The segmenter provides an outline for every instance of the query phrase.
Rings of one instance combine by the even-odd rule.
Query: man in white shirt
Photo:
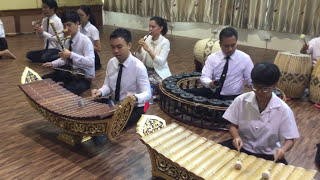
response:
[[[210,55],[208,57],[202,70],[202,74],[200,79],[205,88],[198,89],[194,94],[210,98],[215,98],[223,100],[232,100],[239,95],[243,93],[244,81],[246,81],[248,86],[251,86],[251,82],[250,73],[253,67],[253,63],[249,55],[241,51],[236,49],[237,45],[238,34],[236,30],[232,27],[228,27],[223,29],[220,33],[219,37],[221,50]]]
[[[44,39],[44,49],[42,50],[33,51],[29,51],[26,56],[29,59],[33,62],[39,63],[50,62],[54,60],[59,58],[59,54],[58,53],[60,52],[61,48],[56,37],[55,36],[54,30],[52,28],[49,24],[50,21],[53,21],[56,29],[58,33],[63,31],[63,27],[62,23],[60,19],[55,13],[58,7],[57,2],[54,0],[42,0],[42,11],[45,17],[42,21],[41,25],[39,21],[35,21],[33,24],[37,37]]]
[[[314,67],[317,61],[320,57],[320,37],[316,37],[318,38],[314,38],[307,43],[304,43],[300,51],[300,53],[304,54],[308,54],[311,55],[312,59],[312,63],[313,67]]]
[[[92,97],[97,98],[103,96],[111,95],[111,98],[116,102],[121,102],[128,96],[135,100],[137,105],[134,109],[128,122],[135,123],[144,112],[143,109],[144,103],[148,101],[151,97],[150,83],[148,77],[146,68],[142,62],[136,58],[130,53],[131,43],[132,40],[130,31],[122,28],[117,28],[110,36],[110,41],[112,50],[114,57],[110,59],[107,65],[106,75],[105,80],[103,86],[99,89],[92,89]]]
[[[229,131],[233,139],[222,142],[221,144],[230,148],[252,155],[269,160],[274,160],[286,164],[288,163],[284,158],[286,153],[294,146],[294,140],[298,138],[299,134],[293,113],[289,106],[274,94],[273,91],[280,77],[280,72],[277,66],[271,63],[259,63],[254,66],[251,75],[253,85],[252,87],[253,91],[241,95],[236,98],[226,111],[222,117],[228,120],[231,124]]]
[[[0,18],[0,60],[2,57],[6,57],[14,59],[16,58],[14,54],[9,51],[8,48],[7,42],[5,38],[5,33],[3,24]]]
[[[54,68],[61,67],[68,70],[72,72],[79,72],[82,74],[76,74],[61,70],[58,69],[53,72],[43,76],[43,79],[50,78],[57,82],[63,82],[63,87],[76,94],[79,95],[86,90],[90,88],[91,84],[91,80],[95,77],[94,60],[94,54],[93,45],[88,37],[79,32],[79,22],[80,18],[78,14],[74,11],[65,11],[62,16],[62,21],[64,25],[69,31],[65,34],[71,36],[71,39],[67,40],[64,45],[66,49],[59,53],[60,57],[52,62],[48,62],[43,64],[44,67],[52,67]]]

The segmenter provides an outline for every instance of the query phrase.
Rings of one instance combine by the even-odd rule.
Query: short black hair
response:
[[[230,37],[235,36],[236,40],[238,39],[238,32],[236,31],[237,30],[231,27],[227,27],[223,29],[222,30],[219,35],[219,38],[220,42],[222,41],[223,37]]]
[[[254,67],[251,72],[251,77],[253,85],[254,84],[259,84],[267,86],[271,86],[276,84],[279,80],[280,76],[280,72],[278,67],[274,64],[269,62],[263,62],[261,63],[257,63]]]
[[[82,5],[78,8],[81,9],[87,16],[91,16],[89,18],[90,23],[95,26],[96,26],[96,22],[93,14],[92,13],[92,12],[89,6],[85,5]]]
[[[63,12],[61,19],[62,23],[71,22],[75,23],[80,22],[80,17],[77,13],[77,12],[69,10],[67,10]]]
[[[42,3],[47,5],[51,8],[50,9],[54,8],[54,12],[57,12],[55,11],[59,8],[58,7],[56,0],[42,0]]]
[[[131,32],[126,29],[122,28],[118,28],[114,30],[111,34],[109,39],[111,40],[112,39],[119,38],[119,37],[123,38],[126,42],[128,44],[133,41],[132,40]]]
[[[166,20],[165,20],[162,18],[158,16],[154,16],[150,18],[150,21],[153,20],[157,23],[156,24],[163,28],[161,32],[161,33],[164,37],[168,31],[167,23]]]

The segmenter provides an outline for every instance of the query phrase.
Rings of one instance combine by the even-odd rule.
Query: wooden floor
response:
[[[43,48],[43,41],[36,39],[34,35],[19,35],[15,37],[7,37],[9,48],[18,58],[14,60],[0,59],[0,103],[0,126],[0,175],[1,179],[126,179],[151,179],[151,165],[147,149],[139,140],[139,136],[135,132],[135,125],[126,128],[116,143],[107,142],[104,146],[96,146],[90,141],[80,146],[72,147],[59,141],[56,137],[60,130],[50,123],[28,104],[25,97],[18,87],[20,80],[21,74],[25,66],[31,67],[41,75],[51,70],[43,68],[38,64],[31,64],[25,57],[26,51]],[[313,104],[304,99],[288,102],[295,114],[300,136],[291,152],[286,155],[289,164],[306,168],[316,169],[314,161],[316,150],[316,143],[320,143],[320,117],[320,109],[315,108]],[[172,45],[168,61],[173,74],[193,71],[193,47],[197,39],[185,38],[167,35]],[[100,55],[104,69],[97,71],[96,78],[93,82],[93,88],[99,88],[104,81],[106,63],[112,56],[109,45],[109,34],[115,27],[105,26],[101,38],[103,50]],[[205,137],[218,142],[230,138],[227,132],[205,130],[184,125],[188,129]],[[162,112],[157,103],[150,107],[147,114],[155,114],[165,119],[169,123],[174,120]],[[143,37],[147,32],[133,30],[133,51],[136,46],[137,39]],[[83,96],[89,96],[89,90]]]

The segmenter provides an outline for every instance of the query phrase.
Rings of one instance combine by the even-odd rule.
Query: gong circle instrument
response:
[[[278,67],[281,73],[281,74],[277,87],[283,91],[286,95],[287,97],[292,98],[300,98],[304,95],[304,91],[307,86],[308,86],[310,78],[312,66],[312,62],[311,57],[310,55],[301,54],[286,52],[278,52],[274,62]]]
[[[222,116],[227,108],[232,104],[232,100],[227,100],[223,101],[218,99],[208,99],[204,97],[200,96],[196,96],[192,94],[187,92],[188,89],[203,88],[203,86],[200,81],[201,73],[197,72],[191,72],[187,73],[183,73],[171,76],[165,79],[159,83],[160,93],[160,107],[165,113],[169,115],[175,119],[184,123],[202,128],[217,130],[228,130],[229,122],[223,119]],[[274,93],[283,100],[287,99],[286,98],[284,93],[278,89],[274,89]]]

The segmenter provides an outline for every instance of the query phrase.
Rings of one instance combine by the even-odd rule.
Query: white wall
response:
[[[280,50],[281,51],[299,52],[303,42],[300,38],[300,34],[284,33],[269,31],[259,30],[237,29],[239,34],[238,44],[256,47],[265,48],[267,44],[268,49]],[[219,31],[226,26],[221,26],[213,25],[206,23],[200,23],[178,22],[173,22],[168,24],[169,26],[169,30],[168,34],[202,39],[206,38],[213,37],[212,30],[217,29],[219,34]],[[119,27],[129,28],[148,31],[148,27],[149,17],[141,17],[136,15],[132,15],[114,12],[104,11],[104,25],[113,25]],[[264,39],[264,35],[270,35],[271,39],[266,42]],[[306,36],[306,41],[308,41],[312,38],[312,36]],[[170,30],[172,24],[172,33]],[[218,38],[218,33],[215,37]]]

